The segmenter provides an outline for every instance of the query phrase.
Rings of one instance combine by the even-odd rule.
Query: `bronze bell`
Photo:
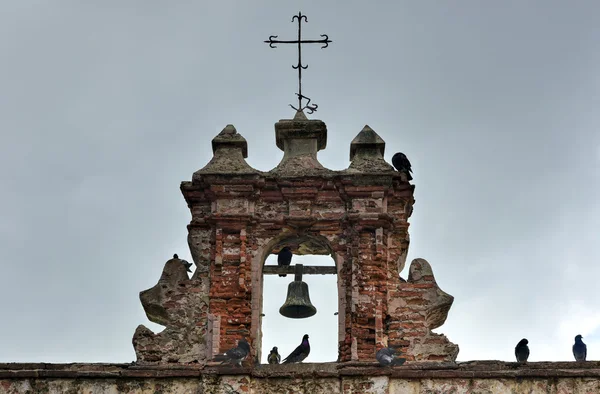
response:
[[[279,311],[281,315],[289,318],[293,318],[297,319],[310,317],[316,314],[317,310],[312,304],[309,296],[308,285],[302,281],[302,276],[303,264],[295,264],[295,280],[289,284],[288,289],[287,297],[285,302]]]

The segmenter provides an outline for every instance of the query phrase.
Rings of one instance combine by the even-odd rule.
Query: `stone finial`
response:
[[[327,140],[327,131],[325,123],[320,120],[309,120],[302,111],[297,111],[293,119],[283,119],[275,124],[276,136],[276,144],[278,148],[285,152],[286,152],[286,141],[301,140],[315,140],[316,144],[314,152],[325,149]],[[293,145],[287,148],[288,150],[295,147]]]
[[[361,131],[353,140],[350,147],[350,157],[351,163],[347,171],[354,172],[386,172],[394,170],[392,166],[384,160],[385,142],[376,132],[366,124]]]
[[[213,154],[215,154],[220,147],[237,147],[241,148],[242,152],[243,158],[248,158],[247,143],[245,138],[239,134],[233,125],[229,124],[212,140],[212,146]]]
[[[383,157],[385,149],[385,142],[369,125],[365,125],[359,134],[355,137],[351,143],[350,152],[350,160],[352,161],[356,153],[359,148],[375,148],[380,154]]]
[[[234,126],[229,123],[212,141],[213,159],[203,168],[195,173],[191,181],[196,180],[198,176],[209,174],[252,174],[259,172],[248,165],[245,159],[248,155],[247,141],[242,135],[238,134]]]
[[[317,151],[325,149],[327,138],[327,129],[325,123],[320,120],[309,120],[302,111],[298,111],[292,120],[288,119],[281,120],[275,124],[276,140],[276,146],[284,152],[284,156],[279,164],[272,172],[277,175],[286,176],[319,175],[330,171],[325,169],[317,159]]]

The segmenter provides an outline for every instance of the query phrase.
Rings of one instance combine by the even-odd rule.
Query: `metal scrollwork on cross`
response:
[[[310,115],[317,110],[318,106],[317,104],[311,104],[311,99],[302,94],[302,88],[301,84],[302,76],[302,70],[308,69],[308,65],[302,65],[301,54],[302,44],[315,43],[324,44],[321,48],[327,48],[331,41],[326,34],[321,34],[322,40],[301,40],[301,21],[308,22],[306,16],[300,13],[292,17],[292,23],[296,20],[298,21],[298,36],[297,40],[274,40],[279,36],[273,35],[267,40],[263,42],[268,43],[271,48],[276,48],[275,44],[297,44],[298,48],[298,61],[297,65],[292,65],[292,68],[298,70],[298,91],[296,94],[298,98],[298,107],[290,106],[297,111],[302,111],[306,109]],[[305,98],[307,100],[306,105],[303,106],[302,102]]]

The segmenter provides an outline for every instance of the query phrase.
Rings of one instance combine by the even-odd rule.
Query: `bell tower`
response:
[[[298,24],[298,40],[278,40],[273,35],[266,42],[272,49],[281,44],[297,44],[299,62],[293,67],[298,73],[298,103],[294,118],[281,120],[275,124],[275,145],[284,152],[281,162],[269,172],[258,171],[247,164],[248,144],[232,125],[227,125],[212,141],[213,157],[207,165],[193,174],[192,181],[181,182],[181,190],[191,212],[188,242],[197,269],[190,280],[187,274],[187,263],[175,258],[168,261],[156,286],[141,293],[140,298],[149,319],[167,327],[157,335],[140,324],[132,338],[138,362],[205,362],[218,353],[234,347],[239,339],[244,338],[251,344],[251,358],[259,363],[262,335],[263,274],[295,273],[295,280],[289,286],[287,300],[280,311],[285,317],[298,318],[312,316],[316,311],[309,298],[307,285],[300,280],[303,274],[337,274],[338,326],[338,361],[373,361],[377,350],[384,346],[399,347],[407,361],[455,361],[459,347],[431,330],[442,325],[454,299],[438,287],[428,262],[417,258],[411,263],[407,280],[400,277],[407,255],[409,243],[408,222],[415,202],[408,172],[398,172],[384,159],[385,141],[367,125],[350,143],[350,167],[341,171],[328,170],[318,160],[317,153],[327,147],[327,129],[324,121],[306,118],[305,111],[311,114],[318,109],[302,92],[302,71],[309,66],[302,64],[302,45],[319,43],[326,49],[331,41],[325,33],[320,40],[302,40],[301,28],[307,17],[299,12],[291,21]],[[269,267],[264,265],[267,256],[287,248],[294,254],[331,255],[336,267]]]
[[[212,141],[213,157],[207,165],[193,174],[191,181],[182,182],[181,190],[191,212],[188,241],[196,269],[192,278],[188,278],[185,265],[178,259],[169,260],[157,285],[141,293],[140,298],[149,319],[167,327],[156,335],[141,324],[136,331],[133,342],[139,362],[193,362],[204,363],[218,353],[233,347],[241,337],[250,341],[252,360],[260,361],[263,274],[295,273],[299,267],[264,266],[267,256],[288,246],[295,255],[324,254],[333,256],[336,267],[304,267],[303,274],[324,273],[337,275],[339,362],[354,361],[373,362],[377,349],[386,346],[399,347],[407,361],[454,361],[459,347],[431,330],[442,325],[454,299],[438,287],[428,262],[422,259],[412,260],[406,280],[401,277],[409,246],[408,221],[413,209],[415,188],[404,173],[397,171],[384,160],[385,141],[367,125],[350,143],[350,165],[340,172],[327,169],[318,161],[317,152],[327,147],[327,127],[321,120],[310,120],[299,110],[292,119],[281,120],[275,124],[275,143],[285,153],[281,161],[272,171],[264,172],[252,168],[245,160],[248,155],[248,144],[232,125],[226,126]]]

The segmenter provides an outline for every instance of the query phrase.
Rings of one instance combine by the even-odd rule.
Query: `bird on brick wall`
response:
[[[575,338],[575,343],[572,348],[574,357],[576,361],[580,362],[581,361],[586,361],[587,352],[587,348],[586,344],[582,341],[582,336],[578,334]]]
[[[281,360],[281,357],[278,353],[278,349],[277,347],[273,347],[268,357],[268,363],[271,364],[280,364]]]
[[[246,340],[243,339],[238,341],[237,347],[231,349],[222,354],[216,355],[213,359],[213,361],[221,361],[221,364],[228,363],[232,365],[236,365],[241,367],[242,361],[247,357],[250,352],[250,346]]]
[[[405,173],[409,181],[413,179],[410,174],[412,171],[410,162],[404,153],[399,152],[394,154],[392,158],[392,163],[398,172]]]
[[[290,248],[288,247],[283,247],[278,254],[278,266],[289,266],[291,263],[292,258],[293,254]],[[285,277],[288,275],[286,274],[279,274],[280,277]]]
[[[173,257],[173,259],[177,259],[181,261],[181,263],[185,266],[187,271],[190,272],[191,272],[190,266],[191,268],[192,264],[185,260],[179,258],[177,254],[174,254]]]
[[[524,338],[519,342],[515,348],[515,355],[518,362],[526,362],[528,359],[530,352],[530,351],[527,345],[528,345],[528,340]]]
[[[396,357],[398,350],[388,347],[379,350],[376,354],[376,358],[380,365],[385,366],[394,366],[401,365],[407,360],[404,358],[400,358]]]
[[[309,336],[305,334],[300,345],[289,355],[283,360],[283,364],[290,363],[297,363],[301,362],[309,355],[310,351]]]

